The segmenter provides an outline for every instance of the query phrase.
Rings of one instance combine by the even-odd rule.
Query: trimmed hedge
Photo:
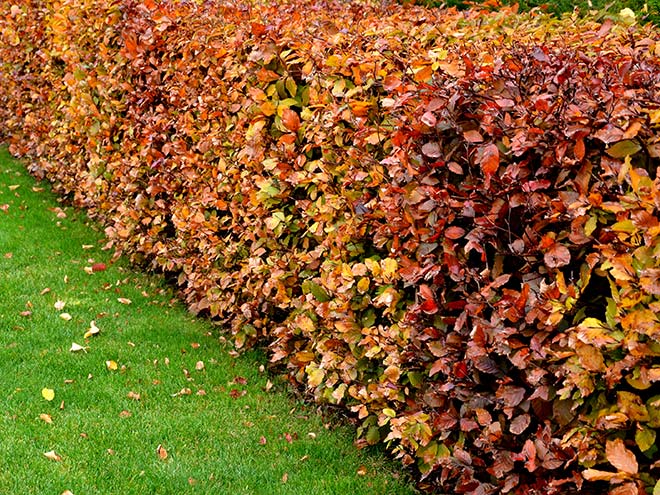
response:
[[[656,433],[660,425],[660,327],[659,194],[660,44],[652,27],[530,14],[463,12],[357,2],[291,2],[259,3],[113,0],[29,0],[17,5],[1,0],[0,135],[14,154],[28,158],[31,172],[51,180],[57,190],[107,226],[108,246],[176,280],[190,309],[222,321],[238,346],[267,343],[272,364],[317,400],[346,408],[358,420],[359,444],[385,443],[404,463],[418,468],[422,487],[464,493],[566,493],[579,488],[613,494],[640,493],[658,486]]]

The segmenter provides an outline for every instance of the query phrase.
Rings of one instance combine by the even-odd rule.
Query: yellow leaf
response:
[[[41,394],[44,399],[48,401],[52,401],[55,397],[55,393],[53,389],[47,388],[43,388],[41,392]]]
[[[58,316],[62,319],[66,321],[70,321],[72,318],[72,316],[68,313],[64,312],[66,313],[62,313]]]
[[[381,265],[383,278],[387,280],[392,279],[398,270],[398,264],[395,258],[387,258],[381,261]]]
[[[96,322],[92,320],[90,323],[90,327],[86,333],[84,334],[84,338],[89,338],[93,336],[100,334],[100,330],[95,323]]]
[[[107,360],[106,363],[107,370],[114,371],[118,369],[118,365],[116,361],[112,360]]]

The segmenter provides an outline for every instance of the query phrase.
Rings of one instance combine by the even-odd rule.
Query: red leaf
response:
[[[498,170],[500,161],[499,150],[495,144],[490,143],[479,147],[477,155],[477,161],[480,166],[482,171],[486,177],[492,177]]]
[[[445,237],[452,240],[459,239],[465,236],[465,231],[463,228],[456,226],[450,226],[452,227],[448,227],[445,231]]]

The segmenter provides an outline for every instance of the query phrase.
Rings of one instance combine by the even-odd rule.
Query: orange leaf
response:
[[[285,108],[282,112],[282,123],[286,129],[292,132],[296,132],[300,127],[300,119],[297,113],[289,108]]]
[[[157,452],[158,456],[161,460],[166,460],[168,457],[168,453],[166,449],[165,449],[160,443],[157,448]]]
[[[620,471],[630,474],[636,474],[638,471],[638,464],[634,454],[630,450],[626,448],[623,440],[619,438],[611,441],[609,439],[606,444],[606,457],[608,461],[611,464]]]

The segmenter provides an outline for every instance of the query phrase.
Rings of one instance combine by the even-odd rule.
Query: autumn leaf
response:
[[[499,150],[495,144],[489,143],[490,144],[483,145],[478,148],[477,157],[477,162],[481,167],[484,176],[488,178],[493,176],[498,170],[500,162],[500,155]]]
[[[141,400],[141,396],[140,394],[133,391],[129,391],[126,397],[132,400],[139,401]]]
[[[53,450],[49,451],[44,453],[43,455],[48,459],[53,461],[60,462],[63,458]]]
[[[607,440],[605,452],[606,454],[606,459],[618,470],[628,474],[637,474],[638,470],[638,464],[634,454],[628,449],[626,447],[623,440],[619,438],[612,440]]]
[[[86,348],[74,342],[73,342],[69,350],[71,352],[77,352],[81,351],[86,352]]]
[[[73,318],[72,317],[69,313],[64,312],[59,315],[60,318],[66,321],[69,321]]]
[[[106,360],[105,365],[106,363],[106,368],[110,371],[116,371],[118,368],[118,364],[116,361],[112,360]]]
[[[292,132],[297,132],[300,127],[300,119],[298,114],[294,111],[289,108],[284,108],[282,112],[282,116],[281,116],[284,127],[288,130]]]
[[[94,320],[90,321],[90,325],[89,329],[85,332],[84,337],[86,339],[97,335],[100,333],[100,329],[96,325]]]
[[[41,413],[39,416],[39,419],[48,424],[52,424],[53,422],[51,415],[45,413]]]
[[[570,252],[567,247],[559,243],[555,243],[544,255],[544,261],[546,265],[550,268],[559,268],[565,266],[569,264],[571,260],[571,256]]]
[[[55,398],[55,393],[53,389],[47,388],[43,388],[41,392],[42,397],[47,401],[51,401]]]
[[[162,445],[163,444],[159,444],[157,447],[156,452],[160,460],[164,460],[163,461],[167,459],[169,455],[167,451]]]
[[[133,304],[132,303],[132,301],[130,299],[121,297],[116,299],[118,300],[117,301],[122,304],[127,305]]]

